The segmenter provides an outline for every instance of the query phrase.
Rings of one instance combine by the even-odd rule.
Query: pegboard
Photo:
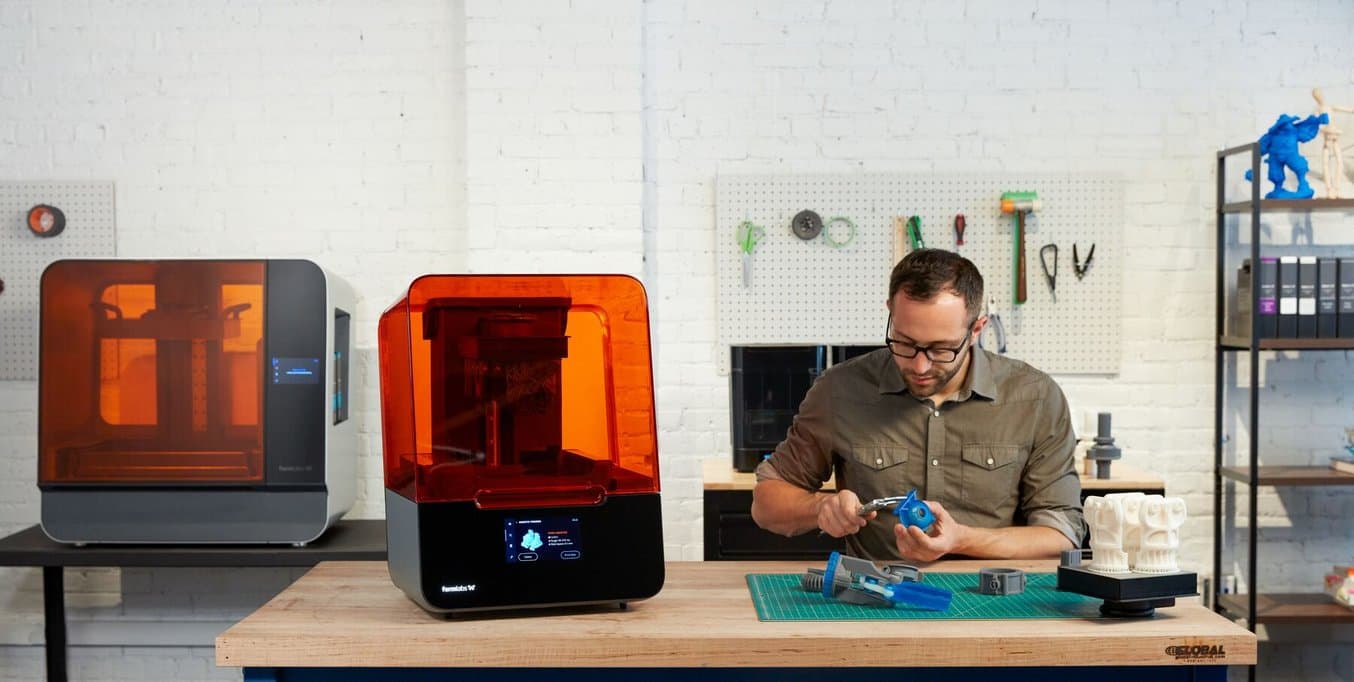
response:
[[[40,277],[47,264],[65,258],[104,258],[115,256],[114,186],[112,182],[0,182],[0,279],[5,283],[0,298],[0,380],[31,380],[37,377],[36,367]],[[26,225],[27,212],[38,203],[58,207],[66,216],[66,227],[58,236],[46,238],[38,237]]]
[[[1006,332],[1007,353],[1051,374],[1116,374],[1119,370],[1121,333],[1121,238],[1124,209],[1124,183],[1114,176],[1016,175],[860,175],[814,176],[720,176],[716,182],[716,256],[720,371],[727,371],[729,345],[882,345],[887,319],[888,278],[894,263],[894,217],[920,216],[925,246],[955,250],[974,262],[983,274],[989,312],[999,314]],[[1014,305],[1013,248],[1014,217],[1000,212],[1000,195],[1007,191],[1036,191],[1043,207],[1026,218],[1027,302]],[[816,212],[826,221],[841,215],[855,222],[855,238],[838,249],[822,236],[807,241],[799,239],[789,228],[794,215],[805,208]],[[765,235],[753,250],[750,283],[745,287],[738,229],[745,220],[764,227]],[[1040,248],[1050,242],[1058,245],[1056,292],[1051,294],[1039,261]],[[1076,279],[1071,258],[1074,241],[1083,262],[1094,243],[1094,258],[1083,279]],[[956,247],[954,217],[962,213],[966,218],[965,245]],[[839,223],[822,228],[836,242],[845,239],[848,229]],[[985,334],[987,349],[994,350],[991,335]]]

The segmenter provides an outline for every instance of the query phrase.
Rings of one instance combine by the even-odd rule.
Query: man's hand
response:
[[[833,495],[824,495],[820,497],[817,515],[817,525],[825,533],[838,538],[857,533],[862,528],[866,526],[868,521],[876,517],[877,512],[871,512],[865,516],[858,515],[861,503],[857,495],[849,490],[842,490]]]
[[[958,551],[962,544],[968,527],[958,523],[938,501],[925,501],[936,517],[929,535],[916,526],[906,526],[900,523],[894,526],[895,541],[898,550],[905,560],[919,562],[932,562],[945,555]]]
[[[1069,538],[1053,528],[1040,526],[1018,526],[999,528],[986,528],[970,526],[958,523],[939,502],[926,500],[936,518],[929,535],[914,527],[906,527],[901,524],[894,526],[895,543],[899,552],[905,560],[916,562],[932,562],[948,554],[961,554],[972,558],[1017,559],[1051,558],[1057,556],[1059,552],[1074,546]]]

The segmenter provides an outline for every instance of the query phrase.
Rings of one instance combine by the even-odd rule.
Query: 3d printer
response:
[[[348,510],[355,497],[356,436],[350,414],[348,382],[351,289],[334,275],[305,260],[230,261],[218,260],[61,260],[44,270],[40,292],[39,413],[39,478],[42,528],[56,541],[80,543],[307,543]]]
[[[379,326],[380,364],[389,569],[393,581],[423,608],[436,612],[627,602],[651,597],[661,589],[664,573],[658,463],[646,295],[641,284],[628,276],[544,276],[430,275],[415,280],[405,295],[382,315]]]

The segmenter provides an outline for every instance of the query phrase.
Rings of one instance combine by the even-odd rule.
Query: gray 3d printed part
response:
[[[982,594],[995,595],[1011,595],[1023,593],[1026,585],[1026,576],[1022,570],[1009,568],[982,568],[979,573],[979,589]]]
[[[823,221],[820,215],[811,210],[802,210],[793,217],[791,227],[794,234],[802,240],[809,240],[813,239],[819,235],[823,228]]]

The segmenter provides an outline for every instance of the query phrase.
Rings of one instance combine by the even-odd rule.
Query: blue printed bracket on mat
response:
[[[984,595],[979,592],[977,573],[925,573],[924,583],[948,589],[954,593],[951,605],[944,613],[900,606],[894,608],[843,603],[825,597],[821,594],[800,589],[800,574],[747,574],[746,579],[759,619],[763,621],[926,620],[1069,619],[1104,618],[1098,611],[1102,600],[1056,589],[1056,573],[1029,573],[1025,591],[1019,595],[998,596]]]

